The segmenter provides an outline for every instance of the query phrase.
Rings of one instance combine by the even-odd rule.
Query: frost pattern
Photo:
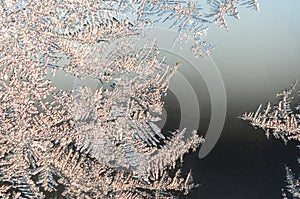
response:
[[[281,92],[277,94],[279,101],[277,105],[273,105],[269,102],[264,110],[262,105],[260,105],[256,112],[244,113],[240,118],[244,120],[249,121],[252,126],[265,130],[267,138],[271,135],[278,139],[282,139],[286,144],[290,140],[295,140],[300,141],[300,115],[299,111],[300,105],[295,104],[294,109],[292,104],[293,100],[298,102],[294,99],[300,97],[296,95],[297,91],[295,90],[297,82],[291,85],[290,89],[286,89]]]
[[[22,0],[2,0],[0,6],[0,97],[1,101],[0,114],[0,198],[174,198],[179,193],[187,194],[195,186],[190,172],[183,178],[179,167],[185,153],[196,149],[204,141],[196,132],[176,131],[167,135],[154,123],[160,119],[163,104],[161,97],[166,94],[168,83],[177,66],[169,66],[165,64],[154,41],[141,49],[137,49],[134,41],[141,38],[142,30],[146,27],[153,27],[163,23],[178,31],[179,38],[184,44],[184,38],[190,35],[194,38],[195,44],[192,49],[196,56],[207,56],[213,47],[205,40],[206,31],[211,22],[227,28],[226,16],[238,17],[237,4],[245,5],[258,10],[258,1],[218,0],[202,2],[198,1],[160,0],[109,0],[87,1],[52,0],[44,1]],[[53,84],[54,75],[60,71],[73,76],[79,81],[89,77],[98,83],[96,88],[75,84],[72,90],[57,89]]]
[[[13,2],[9,0],[3,2],[1,9],[2,17],[1,23],[10,21],[17,16],[22,16],[28,19],[26,24],[31,31],[35,32],[39,31],[39,35],[35,35],[37,40],[37,36],[48,37],[54,36],[56,39],[61,38],[69,39],[79,41],[85,43],[94,43],[100,41],[106,41],[114,37],[129,35],[134,31],[138,31],[146,27],[152,27],[161,24],[165,24],[179,33],[179,40],[184,41],[185,37],[189,36],[193,38],[195,42],[192,50],[196,56],[206,56],[210,54],[213,48],[205,39],[209,26],[213,23],[217,24],[221,27],[228,28],[226,17],[239,18],[238,6],[245,6],[252,9],[259,10],[259,4],[257,0],[214,0],[200,1],[194,0],[190,1],[174,0],[95,0],[87,2],[83,1],[52,0],[40,2],[41,1],[17,0]],[[19,23],[15,19],[13,23]]]
[[[300,198],[300,183],[298,178],[297,180],[297,178],[290,168],[286,166],[285,168],[286,172],[286,176],[285,185],[286,185],[285,189],[282,189],[283,195],[282,193],[283,199],[294,198]]]
[[[260,105],[256,112],[244,113],[240,118],[244,120],[249,121],[252,126],[263,129],[266,133],[267,139],[271,135],[278,139],[282,139],[286,145],[289,140],[300,141],[300,116],[299,91],[295,90],[298,82],[297,80],[290,88],[285,89],[281,92],[276,95],[279,99],[278,104],[273,105],[269,102],[263,111],[263,105]],[[282,195],[284,199],[291,198],[300,198],[300,185],[298,177],[296,176],[288,166],[285,166],[286,174],[285,187],[286,188],[282,189],[283,194]],[[300,163],[299,158],[298,161]]]

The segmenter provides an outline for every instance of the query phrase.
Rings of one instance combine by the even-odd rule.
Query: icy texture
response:
[[[0,198],[7,198],[89,198],[174,198],[179,191],[186,194],[194,186],[190,172],[186,177],[181,177],[178,163],[189,150],[195,150],[204,140],[194,132],[177,131],[168,136],[163,134],[155,123],[160,117],[163,105],[161,97],[166,94],[168,83],[177,66],[167,66],[161,57],[154,41],[140,50],[133,42],[141,38],[141,31],[146,27],[152,27],[158,24],[167,23],[177,30],[181,39],[191,34],[196,42],[192,50],[196,56],[205,56],[209,54],[212,47],[204,38],[208,25],[214,22],[227,28],[225,16],[239,17],[235,6],[242,3],[258,10],[258,3],[254,1],[167,1],[151,0],[147,1],[107,0],[98,1],[58,0],[37,1],[25,0],[3,0],[0,4],[0,97],[1,101],[0,114]],[[99,85],[95,89],[82,85],[74,84],[73,90],[60,90],[53,86],[51,76],[55,76],[57,71],[62,71],[81,80],[88,77],[96,81]]]
[[[26,24],[31,32],[39,31],[39,36],[46,37],[55,36],[55,39],[62,38],[75,40],[86,43],[94,43],[98,41],[109,40],[115,37],[128,35],[145,27],[152,27],[164,23],[179,33],[180,40],[184,40],[185,37],[189,36],[193,38],[195,42],[192,50],[196,56],[207,56],[213,48],[205,39],[208,29],[211,24],[215,23],[222,27],[229,28],[226,19],[228,17],[239,18],[238,5],[246,6],[252,9],[259,10],[259,3],[255,0],[216,0],[198,1],[194,0],[190,1],[178,0],[118,0],[76,1],[59,0],[39,1],[33,1],[21,0],[13,2],[11,0],[3,1],[1,8],[2,18],[1,22],[7,23],[17,16],[23,15],[23,20],[27,19]],[[22,23],[22,20],[16,20],[12,23]]]
[[[260,105],[256,112],[244,113],[240,118],[244,120],[249,121],[252,126],[263,129],[266,133],[266,135],[269,139],[270,134],[274,136],[275,138],[284,140],[285,145],[290,140],[300,141],[300,115],[299,111],[300,107],[299,102],[299,91],[297,92],[296,88],[298,81],[296,83],[292,84],[290,88],[286,89],[276,95],[279,99],[279,100],[277,105],[273,105],[269,102],[263,111],[263,105]],[[300,198],[300,186],[299,179],[295,175],[290,168],[286,166],[286,173],[285,188],[282,190],[284,199],[291,198]]]
[[[293,198],[296,199],[296,198],[300,198],[300,184],[299,179],[297,179],[295,175],[290,168],[286,166],[286,176],[285,185],[286,185],[285,189],[282,190],[283,194],[282,193],[283,199]]]
[[[184,131],[174,132],[172,136],[166,137],[154,123],[161,114],[163,103],[160,98],[166,93],[168,82],[176,67],[167,66],[156,57],[157,49],[153,47],[144,49],[131,55],[118,53],[119,48],[115,48],[113,57],[109,56],[98,66],[92,65],[96,68],[75,67],[67,60],[74,60],[66,57],[61,67],[65,72],[69,69],[79,76],[89,76],[90,72],[94,71],[90,76],[94,77],[98,76],[100,86],[93,90],[89,87],[77,85],[72,91],[56,89],[46,77],[49,71],[45,69],[45,63],[22,57],[17,57],[8,61],[6,66],[1,68],[1,88],[0,92],[1,106],[0,140],[1,144],[0,171],[1,191],[2,197],[11,198],[27,197],[32,198],[44,198],[47,193],[57,194],[67,198],[149,198],[172,197],[175,192],[188,192],[193,186],[190,173],[186,178],[180,178],[180,171],[176,166],[180,158],[191,149],[195,150],[203,140],[194,132],[189,134]],[[172,174],[168,173],[171,168],[176,171]],[[52,61],[50,56],[49,61],[50,67]]]
[[[163,103],[160,98],[166,93],[168,82],[176,68],[165,65],[157,56],[158,52],[154,47],[148,49],[144,49],[135,55],[125,56],[117,46],[115,54],[122,55],[119,59],[108,58],[114,63],[109,64],[105,64],[104,71],[109,71],[111,73],[102,78],[113,82],[108,89],[100,88],[95,91],[88,87],[80,86],[75,90],[74,109],[73,113],[78,124],[77,129],[83,129],[84,134],[87,135],[86,142],[93,142],[93,155],[99,160],[112,167],[126,168],[134,171],[139,176],[147,175],[151,171],[160,171],[169,164],[174,162],[191,148],[197,147],[200,141],[195,132],[189,135],[184,130],[181,132],[175,132],[170,143],[155,123],[162,114]],[[191,137],[191,141],[185,141],[185,136]],[[158,148],[163,142],[167,145],[162,148]]]
[[[240,118],[244,120],[249,121],[252,126],[265,130],[267,138],[271,135],[278,139],[282,139],[286,144],[290,140],[295,140],[300,141],[300,117],[299,108],[300,106],[295,103],[299,102],[294,102],[296,105],[293,107],[291,104],[296,97],[296,99],[300,96],[294,95],[298,92],[295,89],[297,82],[288,89],[286,89],[276,95],[280,98],[277,105],[273,105],[269,102],[264,110],[262,105],[260,105],[256,112],[244,113]]]

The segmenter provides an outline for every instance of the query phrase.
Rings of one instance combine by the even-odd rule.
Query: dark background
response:
[[[231,115],[227,118],[223,132],[217,144],[209,155],[203,159],[198,159],[198,153],[191,153],[185,156],[184,163],[184,170],[187,171],[191,169],[194,175],[194,180],[201,185],[196,188],[187,196],[180,198],[225,199],[254,199],[267,198],[274,199],[281,198],[281,189],[284,188],[285,170],[285,165],[287,165],[297,172],[297,157],[299,153],[296,147],[297,142],[290,142],[285,146],[282,141],[271,138],[267,140],[262,130],[255,131],[251,126]]]

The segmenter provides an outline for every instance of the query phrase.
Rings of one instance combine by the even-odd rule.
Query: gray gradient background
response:
[[[300,59],[300,0],[260,0],[260,12],[256,12],[245,9],[240,9],[241,20],[228,19],[229,31],[215,27],[211,28],[209,31],[208,39],[212,41],[217,47],[213,54],[213,57],[220,70],[223,77],[226,88],[228,98],[229,106],[234,106],[234,109],[246,110],[246,108],[252,110],[261,102],[271,99],[275,92],[286,87],[295,80],[300,78],[300,67],[299,63]]]

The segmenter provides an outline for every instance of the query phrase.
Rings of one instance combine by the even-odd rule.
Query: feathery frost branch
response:
[[[300,127],[299,98],[299,91],[297,92],[296,88],[298,81],[293,84],[291,84],[290,88],[285,89],[275,95],[280,99],[276,105],[273,105],[269,102],[264,110],[262,105],[260,105],[256,112],[244,113],[240,118],[244,120],[249,121],[252,126],[263,129],[266,133],[266,135],[269,139],[270,134],[274,136],[275,138],[284,140],[285,145],[290,140],[300,141]],[[285,168],[286,172],[285,188],[282,191],[282,196],[284,199],[291,198],[300,198],[300,188],[299,179],[295,175],[290,168],[286,166]]]

